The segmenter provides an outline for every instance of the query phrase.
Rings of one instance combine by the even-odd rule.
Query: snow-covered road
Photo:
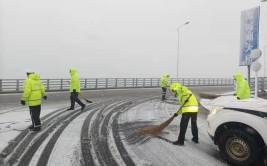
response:
[[[42,131],[38,132],[31,132],[26,129],[31,124],[28,108],[11,104],[7,105],[1,104],[0,109],[0,165],[60,165],[64,166],[83,165],[182,165],[227,165],[220,156],[216,146],[212,142],[207,133],[206,124],[206,119],[208,112],[203,108],[201,108],[198,118],[199,138],[200,144],[196,144],[191,141],[191,130],[190,123],[187,132],[185,146],[183,147],[172,145],[170,141],[174,141],[178,138],[180,116],[178,117],[169,125],[159,137],[145,137],[135,132],[135,129],[153,124],[157,124],[169,118],[179,107],[178,103],[170,95],[167,101],[161,101],[160,96],[150,92],[149,95],[144,95],[107,97],[95,99],[93,103],[88,105],[84,111],[81,111],[79,107],[72,111],[66,111],[70,101],[49,103],[42,104]]]
[[[178,137],[180,120],[180,116],[172,121],[170,125],[166,128],[161,136],[149,138],[145,137],[142,140],[139,135],[134,132],[134,130],[138,125],[142,126],[146,123],[153,122],[157,124],[172,116],[179,107],[175,101],[163,102],[157,99],[155,99],[141,104],[127,111],[120,116],[119,121],[121,128],[125,128],[127,132],[122,132],[121,137],[124,138],[123,142],[130,156],[135,159],[136,165],[171,165],[169,166],[178,165],[204,165],[202,166],[226,165],[225,163],[220,157],[217,149],[209,137],[206,130],[206,119],[207,113],[203,112],[206,110],[201,110],[198,116],[199,139],[200,143],[196,144],[191,141],[192,136],[190,123],[186,135],[185,147],[176,146],[171,143],[171,141],[176,141]],[[130,132],[131,128],[133,132]]]

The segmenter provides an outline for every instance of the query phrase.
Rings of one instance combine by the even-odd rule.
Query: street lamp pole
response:
[[[177,28],[178,36],[178,44],[177,57],[177,82],[178,80],[179,66],[179,32],[180,28],[181,28],[186,25],[190,23],[191,22],[187,22],[181,25]]]

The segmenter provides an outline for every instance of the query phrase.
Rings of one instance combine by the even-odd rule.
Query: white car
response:
[[[263,164],[267,165],[266,161],[267,148],[267,100],[259,98],[255,99],[254,98],[243,100],[237,100],[235,96],[224,96],[215,99],[210,102],[210,113],[207,119],[208,123],[208,133],[214,142],[219,148],[222,155],[224,159],[231,163],[235,165],[254,165],[264,160]]]

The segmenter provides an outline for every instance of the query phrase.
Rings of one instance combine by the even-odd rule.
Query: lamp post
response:
[[[177,57],[177,80],[178,82],[178,77],[179,69],[178,71],[179,67],[179,32],[180,28],[181,28],[186,25],[190,23],[191,22],[187,22],[181,25],[177,28],[178,36],[178,44]]]

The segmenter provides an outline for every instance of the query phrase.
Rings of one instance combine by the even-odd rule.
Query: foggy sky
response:
[[[260,48],[267,44],[267,24],[266,19],[267,3],[262,3],[258,0],[140,0],[11,0],[0,0],[0,78],[25,78],[25,69],[33,69],[40,74],[42,78],[69,78],[69,68],[77,68],[79,76],[88,78],[101,77],[160,77],[169,71],[172,77],[176,77],[177,54],[177,42],[178,34],[176,30],[178,26],[190,20],[190,23],[180,29],[179,77],[196,78],[204,77],[229,78],[236,72],[242,72],[246,75],[246,67],[239,67],[240,39],[240,23],[241,11],[261,5],[260,30]],[[259,76],[263,76],[263,67]],[[261,61],[265,60],[262,56]]]

